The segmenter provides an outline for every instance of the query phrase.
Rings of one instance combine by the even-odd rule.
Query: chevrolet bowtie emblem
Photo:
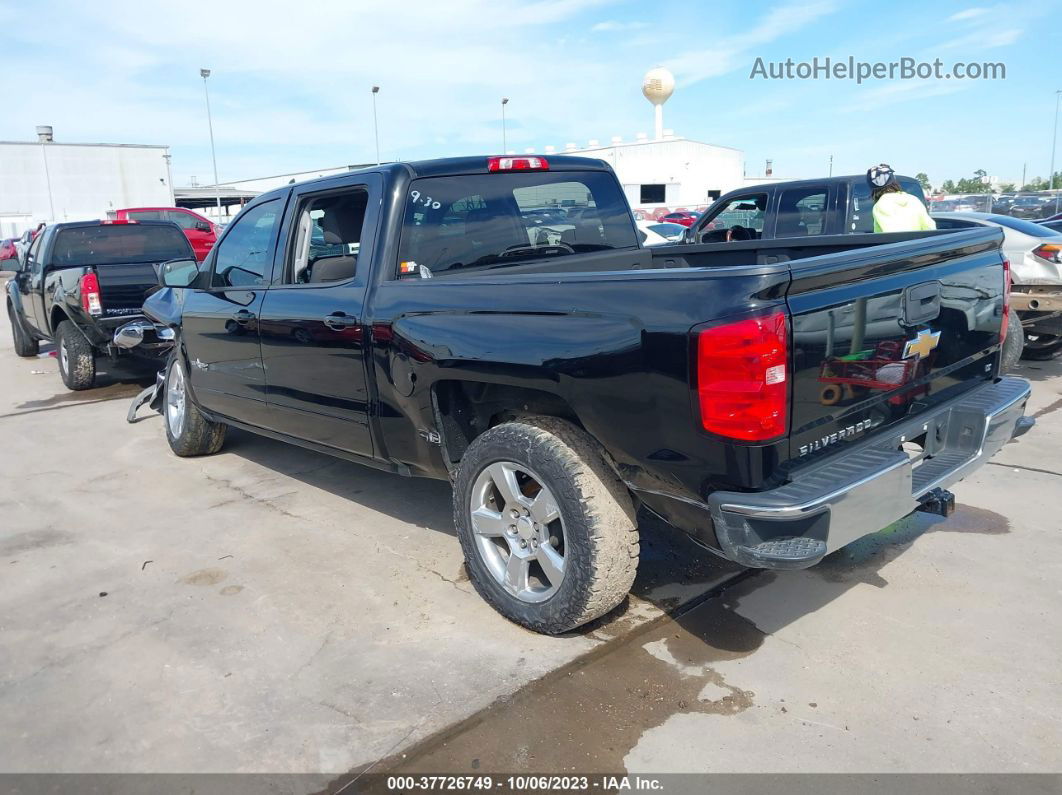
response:
[[[915,339],[907,340],[903,353],[903,358],[906,359],[914,356],[917,360],[926,357],[937,347],[940,337],[940,331],[933,332],[926,330],[920,330]]]

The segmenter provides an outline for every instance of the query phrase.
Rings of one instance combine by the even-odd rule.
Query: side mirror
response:
[[[159,272],[159,283],[165,287],[188,287],[194,282],[199,273],[198,263],[193,259],[174,259],[162,263]]]
[[[208,232],[212,231],[212,227],[208,222],[204,221],[195,221],[194,228],[199,231]]]

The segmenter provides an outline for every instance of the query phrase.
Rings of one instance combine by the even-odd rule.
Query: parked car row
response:
[[[1056,203],[1062,208],[1062,200],[1052,196],[1025,194],[999,194],[986,193],[942,198],[932,198],[928,201],[931,212],[982,212],[1027,219],[1041,219],[1057,214]]]

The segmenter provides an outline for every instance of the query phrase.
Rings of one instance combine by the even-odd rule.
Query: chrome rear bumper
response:
[[[977,388],[940,407],[893,426],[868,441],[852,446],[796,472],[789,483],[776,489],[755,493],[715,492],[707,499],[722,553],[742,565],[766,568],[803,568],[817,563],[822,557],[913,512],[935,492],[961,480],[983,464],[1012,438],[1028,431],[1035,421],[1023,415],[1031,386],[1022,379],[1007,377]],[[900,445],[923,437],[930,440],[924,456],[913,459]]]

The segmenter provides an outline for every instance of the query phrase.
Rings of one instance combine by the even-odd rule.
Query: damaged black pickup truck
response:
[[[644,506],[717,553],[746,566],[785,569],[812,566],[825,555],[918,509],[947,514],[955,501],[947,490],[1033,423],[1023,415],[1030,386],[999,373],[1000,348],[1007,329],[1008,275],[997,230],[868,234],[642,248],[622,188],[605,162],[583,158],[525,156],[468,158],[391,164],[282,188],[255,198],[229,226],[204,263],[180,259],[162,266],[162,289],[146,300],[145,314],[177,337],[163,381],[161,406],[170,446],[180,456],[219,451],[231,425],[397,473],[452,480],[454,515],[472,583],[506,617],[540,632],[562,633],[604,614],[623,600],[635,577],[640,549],[635,511]]]

